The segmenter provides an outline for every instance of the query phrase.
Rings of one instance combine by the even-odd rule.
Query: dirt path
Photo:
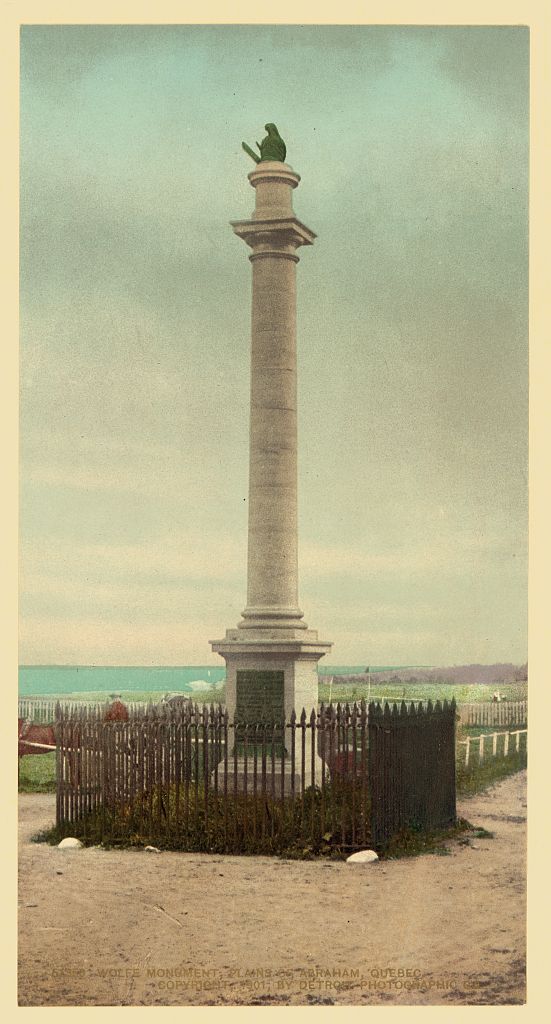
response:
[[[525,908],[526,772],[522,772],[460,805],[457,813],[495,833],[493,839],[477,839],[471,846],[452,844],[450,856],[429,855],[413,859],[367,865],[173,853],[147,854],[141,851],[105,851],[98,848],[69,852],[30,842],[30,836],[53,821],[55,797],[47,795],[20,796],[20,1005],[62,1005],[361,1004],[517,1004],[525,1001]]]

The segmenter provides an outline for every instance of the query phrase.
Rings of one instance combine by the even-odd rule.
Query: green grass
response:
[[[461,723],[457,731],[457,740],[465,739],[469,736],[474,737],[478,736],[482,734],[489,736],[498,733],[498,743],[504,742],[499,739],[499,735],[506,732],[513,733],[519,730],[525,729],[527,725],[494,725],[490,726],[468,725]],[[487,741],[484,749],[490,749],[489,741]],[[511,742],[515,742],[514,737]]]
[[[19,762],[19,791],[28,793],[45,792],[55,792],[56,787],[55,774],[55,751],[50,753],[37,755],[24,755]]]
[[[399,703],[403,700],[441,701],[455,699],[457,704],[470,703],[491,702],[496,686],[484,685],[458,685],[435,682],[406,683],[378,682],[374,672],[370,685],[371,699],[379,699]],[[320,702],[329,703],[330,693],[333,702],[350,702],[368,699],[368,681],[355,683],[331,685],[320,676],[319,693]],[[500,684],[499,690],[508,700],[515,701],[525,700],[527,695],[527,683]]]
[[[380,854],[386,859],[393,859],[416,856],[430,853],[442,856],[450,855],[450,850],[443,844],[461,837],[465,842],[474,837],[476,831],[469,822],[459,817],[455,823],[446,828],[437,829],[432,831],[426,831],[421,828],[411,828],[403,829],[391,838]]]
[[[476,827],[473,832],[473,838],[478,839],[492,839],[495,837],[495,833],[486,829],[483,827]]]
[[[519,726],[495,726],[488,727],[460,725],[456,733],[456,791],[458,796],[466,796],[481,792],[503,779],[527,767],[527,733],[520,734],[520,750],[516,752],[516,736],[509,736],[509,753],[505,756],[505,734],[518,732]],[[486,739],[484,745],[484,755],[481,762],[479,752],[479,745],[475,738],[481,735],[489,736],[498,733],[496,755],[492,754],[492,740]],[[470,736],[469,764],[465,768],[466,747],[462,741]]]
[[[464,756],[458,764],[456,770],[456,791],[458,796],[468,796],[481,792],[507,777],[526,768],[527,764],[526,748],[521,748],[520,753],[512,752],[506,757],[486,757],[481,764],[476,754],[472,757],[466,769],[464,765]]]

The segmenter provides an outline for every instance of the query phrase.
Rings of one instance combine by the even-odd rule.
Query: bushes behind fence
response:
[[[362,814],[353,814],[351,786],[338,781],[325,787],[323,801],[321,788],[311,786],[298,796],[284,800],[238,792],[227,797],[208,795],[208,810],[205,805],[207,789],[203,782],[178,798],[175,785],[166,788],[159,786],[132,801],[85,814],[74,822],[62,822],[57,831],[58,836],[76,835],[89,844],[136,846],[153,845],[160,849],[215,853],[271,855],[277,854],[292,857],[326,856],[340,858],[358,847],[357,837],[362,833],[362,844],[368,843],[369,803]]]

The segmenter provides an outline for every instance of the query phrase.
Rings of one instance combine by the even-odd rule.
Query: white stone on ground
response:
[[[58,849],[79,849],[83,847],[83,845],[80,840],[74,837],[65,837],[58,845]]]
[[[355,853],[348,857],[346,863],[371,863],[379,860],[378,856],[376,852],[372,850],[363,850]]]

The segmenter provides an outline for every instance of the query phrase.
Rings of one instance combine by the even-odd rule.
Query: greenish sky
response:
[[[527,659],[527,271],[528,31],[522,28],[223,26],[26,26],[21,36],[21,433],[22,487],[21,662],[90,664],[221,664],[207,643],[237,623],[245,603],[250,299],[250,264],[228,221],[249,217],[255,200],[246,176],[252,165],[239,144],[260,139],[265,122],[274,120],[287,144],[287,160],[303,177],[294,198],[297,215],[319,235],[314,248],[302,251],[298,279],[301,606],[310,625],[335,644],[330,660],[338,664],[454,664]]]

